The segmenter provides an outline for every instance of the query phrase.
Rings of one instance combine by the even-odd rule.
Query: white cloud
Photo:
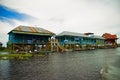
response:
[[[4,47],[5,45],[6,47],[6,44],[8,40],[8,35],[7,34],[12,28],[10,24],[2,22],[0,22],[0,28],[1,26],[0,31],[0,42],[2,42]]]
[[[65,30],[66,31],[81,32],[79,33],[88,32],[93,32],[97,34],[102,34],[106,32],[110,32],[114,34],[120,32],[119,28],[120,22],[120,15],[119,4],[119,0],[1,0],[1,4],[2,4],[9,7],[21,12],[32,16],[38,18],[38,19],[26,22],[22,22],[16,21],[14,19],[15,25],[14,27],[18,25],[25,25],[38,26],[47,29],[56,33],[59,33]],[[4,26],[6,26],[7,28],[6,22]],[[7,31],[5,30],[3,31],[7,33]]]

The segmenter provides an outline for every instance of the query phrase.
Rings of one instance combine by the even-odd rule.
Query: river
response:
[[[53,53],[47,56],[38,58],[40,57],[31,58],[27,60],[0,60],[0,80],[101,80],[100,70],[115,61],[116,56],[120,53],[120,48],[115,48],[117,49],[99,49],[95,50],[81,51],[68,52],[62,53]]]

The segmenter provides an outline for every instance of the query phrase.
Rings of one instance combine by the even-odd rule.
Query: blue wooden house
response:
[[[41,48],[46,46],[49,41],[49,38],[52,38],[50,37],[56,34],[52,32],[42,28],[27,26],[19,26],[13,29],[13,30],[8,33],[9,34],[9,38],[8,45],[11,49],[11,50],[15,50],[13,51],[17,50],[17,51],[21,50],[26,51],[30,51],[30,50],[32,51],[36,49],[39,50]]]
[[[84,33],[86,34],[71,32],[65,31],[61,33],[57,35],[56,36],[57,40],[58,39],[60,45],[64,46],[65,48],[72,49],[79,49],[84,48],[88,46],[92,47],[90,48],[97,46],[104,46],[104,38],[100,36],[97,36],[92,33]]]

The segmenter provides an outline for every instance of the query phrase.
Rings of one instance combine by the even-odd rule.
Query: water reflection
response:
[[[9,54],[9,52],[0,52],[0,54]]]
[[[9,80],[10,75],[9,72],[10,68],[10,64],[9,60],[0,60],[0,80]]]

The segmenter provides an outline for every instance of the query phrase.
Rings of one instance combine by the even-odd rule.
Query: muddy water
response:
[[[103,79],[101,80],[120,80],[120,48],[116,50],[116,54],[114,58],[112,58],[113,60],[110,64],[106,65],[108,66],[103,68],[105,72],[104,72],[102,76],[103,76]],[[106,70],[108,71],[105,71]]]
[[[119,52],[120,48],[116,48],[118,49],[101,49],[88,51],[84,51],[68,52],[60,54],[61,53],[55,53],[41,58],[35,57],[37,58],[33,58],[26,60],[21,61],[17,60],[0,60],[0,80],[100,80],[101,76],[99,72],[102,67],[104,67],[108,66],[108,64],[112,63],[115,59],[116,55]]]

